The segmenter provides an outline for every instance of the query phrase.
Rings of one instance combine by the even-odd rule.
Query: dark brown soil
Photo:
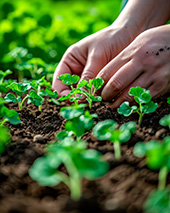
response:
[[[46,101],[42,108],[42,113],[39,112],[35,106],[31,105],[25,106],[22,112],[19,112],[22,123],[16,126],[8,124],[11,129],[11,133],[12,143],[1,156],[0,179],[0,213],[54,213],[67,212],[78,213],[91,212],[120,213],[124,212],[133,213],[142,212],[142,206],[146,198],[151,191],[157,187],[158,172],[149,170],[146,165],[144,159],[136,158],[133,154],[133,148],[135,143],[139,141],[147,141],[153,139],[160,140],[164,137],[170,134],[169,129],[159,125],[160,118],[170,113],[170,106],[165,101],[170,94],[158,99],[159,107],[154,113],[145,115],[141,127],[138,126],[136,131],[130,141],[122,145],[122,157],[118,162],[114,157],[114,152],[113,145],[108,141],[102,142],[95,139],[90,130],[83,138],[88,142],[89,148],[98,150],[104,155],[104,159],[110,163],[110,172],[103,177],[94,181],[83,180],[83,195],[80,201],[76,202],[72,201],[69,197],[69,189],[62,183],[54,187],[41,187],[29,177],[28,170],[36,158],[42,156],[45,152],[45,148],[47,143],[55,141],[55,136],[57,132],[63,129],[65,120],[59,114],[60,107]],[[115,110],[109,109],[105,103],[94,103],[91,113],[97,112],[98,116],[96,122],[107,119],[113,119],[120,124],[124,123],[130,120],[137,122],[138,116],[134,114],[127,118],[120,115]],[[10,104],[9,107],[17,110],[17,104]]]

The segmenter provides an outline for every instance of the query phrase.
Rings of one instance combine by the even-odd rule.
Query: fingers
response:
[[[103,87],[102,95],[103,99],[109,101],[107,100],[111,100],[124,89],[130,85],[134,80],[142,74],[142,70],[139,65],[138,65],[133,61],[135,60],[130,60],[119,69],[110,79],[106,84],[104,88]],[[110,66],[112,65],[111,63]]]
[[[131,87],[134,87],[139,86],[148,90],[150,90],[150,88],[151,88],[153,84],[151,79],[150,78],[148,73],[146,72],[144,73],[143,73],[138,77],[140,78],[135,79],[135,81],[131,83],[128,87],[121,92],[120,95],[118,95],[114,101],[114,102],[109,105],[112,108],[118,108],[121,104],[122,103],[125,101],[132,102],[134,99],[132,95],[131,97],[128,93]],[[151,93],[152,98],[154,94],[155,93]]]
[[[90,52],[89,52],[86,64],[82,73],[80,81],[82,80],[86,80],[89,81],[91,79],[96,78],[97,75],[100,70],[107,64],[107,60],[104,54],[101,53],[101,50],[93,49],[94,50],[90,50]]]
[[[66,52],[61,61],[58,65],[56,69],[53,77],[52,88],[58,92],[59,96],[66,95],[70,92],[70,86],[64,85],[61,80],[58,79],[59,76],[66,73],[73,75],[74,74],[80,75],[80,74],[83,70],[84,66],[83,63],[85,63],[85,60],[78,51],[74,48],[75,49],[71,49]]]

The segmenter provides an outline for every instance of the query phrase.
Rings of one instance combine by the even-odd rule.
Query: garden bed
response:
[[[48,212],[75,212],[124,212],[133,213],[142,212],[142,205],[149,194],[153,189],[157,188],[158,180],[158,172],[149,170],[145,163],[145,159],[136,158],[133,154],[133,146],[139,141],[160,140],[170,134],[169,129],[160,125],[159,120],[170,112],[170,105],[167,104],[167,99],[170,95],[170,93],[156,100],[159,105],[158,109],[153,113],[144,115],[143,121],[141,127],[137,126],[137,129],[128,143],[122,144],[122,156],[120,160],[116,160],[114,156],[114,151],[113,144],[108,141],[99,141],[91,134],[91,130],[82,137],[88,142],[88,147],[100,151],[103,155],[105,160],[109,162],[110,166],[109,172],[102,178],[92,181],[83,179],[83,195],[80,201],[76,202],[71,200],[69,196],[69,189],[62,183],[54,187],[41,187],[28,176],[28,171],[35,159],[41,156],[45,153],[45,148],[47,143],[55,141],[56,134],[63,129],[65,121],[59,114],[60,106],[55,105],[46,101],[43,104],[41,114],[38,110],[37,107],[31,104],[27,106],[23,107],[23,112],[18,110],[17,104],[8,104],[8,108],[17,110],[23,122],[15,126],[10,124],[12,143],[2,155],[1,159],[0,176],[0,212],[4,213],[11,212],[31,213]],[[118,114],[116,110],[112,110],[104,103],[95,103],[89,113],[97,113],[99,117],[95,119],[96,122],[108,119],[114,119],[119,125],[129,121],[133,121],[137,122],[138,116],[134,114],[126,118]]]

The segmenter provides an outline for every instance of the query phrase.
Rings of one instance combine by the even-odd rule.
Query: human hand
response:
[[[154,98],[162,95],[169,91],[170,91],[170,29],[170,25],[166,25],[164,26],[158,27],[150,29],[142,33],[128,46],[118,55],[113,59],[98,73],[97,78],[102,78],[105,83],[101,94],[103,99],[109,101],[115,98],[114,102],[110,106],[113,108],[117,108],[122,102],[127,101],[132,102],[133,98],[127,94],[131,87],[139,86],[145,88],[150,91],[152,97]]]
[[[113,24],[113,25],[85,38],[77,43],[68,48],[61,61],[57,67],[54,74],[52,87],[58,92],[59,96],[66,95],[70,92],[69,86],[63,84],[58,78],[61,74],[68,73],[72,75],[75,74],[80,76],[82,78],[79,80],[87,80],[95,78],[100,70],[110,61],[126,47],[131,41],[132,37],[128,31],[127,27],[118,27]]]

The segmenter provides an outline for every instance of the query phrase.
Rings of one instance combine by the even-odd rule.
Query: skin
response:
[[[170,50],[168,52],[168,47],[170,47],[170,25],[160,26],[166,23],[170,16],[170,4],[169,0],[129,0],[127,4],[119,16],[112,25],[94,34],[87,37],[68,48],[55,71],[53,79],[53,89],[57,90],[60,96],[68,94],[70,92],[70,88],[62,83],[57,77],[65,73],[80,75],[81,79],[79,80],[88,80],[97,77],[102,77],[105,83],[101,91],[102,98],[106,101],[110,101],[114,100],[111,105],[114,108],[118,107],[124,100],[132,101],[130,96],[128,95],[128,91],[131,86],[140,86],[150,90],[153,97],[159,96],[169,91],[170,69],[170,62],[168,61]],[[164,51],[159,51],[162,47]],[[158,51],[159,55],[155,55]]]

